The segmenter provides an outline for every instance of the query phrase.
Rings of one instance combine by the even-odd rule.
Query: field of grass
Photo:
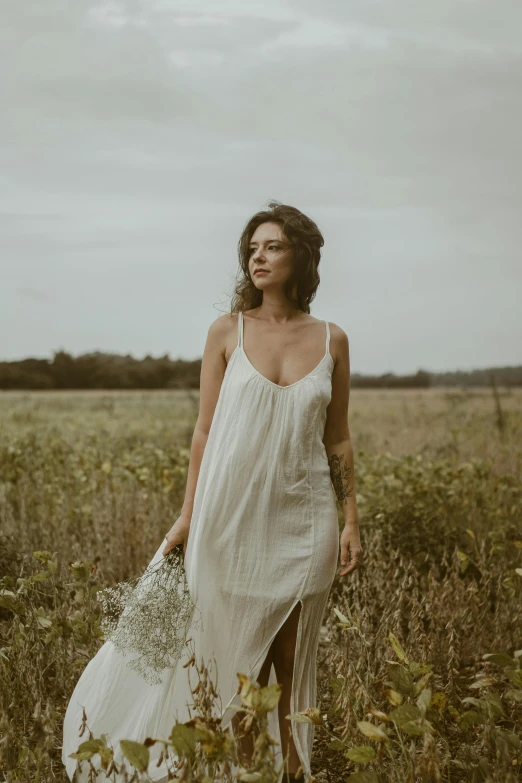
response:
[[[516,783],[522,774],[522,390],[500,390],[497,402],[488,390],[351,391],[350,424],[355,450],[356,484],[364,552],[364,567],[334,584],[324,622],[319,658],[319,712],[301,718],[317,723],[313,764],[315,780],[330,783],[415,783],[425,781]],[[66,780],[60,759],[61,721],[77,677],[102,643],[96,589],[139,575],[177,516],[183,497],[191,436],[197,413],[197,392],[0,393],[0,758],[0,780],[29,783]],[[209,760],[200,756],[187,760],[186,780],[211,782]],[[244,778],[261,783],[271,779],[265,770],[262,777]],[[147,780],[136,771],[134,780]]]

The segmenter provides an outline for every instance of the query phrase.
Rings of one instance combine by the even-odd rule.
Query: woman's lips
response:
[[[254,274],[254,276],[263,275],[268,274],[268,270],[257,270]]]

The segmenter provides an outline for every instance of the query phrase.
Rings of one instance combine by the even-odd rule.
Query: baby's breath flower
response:
[[[147,568],[139,578],[119,583],[114,587],[97,591],[97,597],[102,609],[101,627],[106,639],[111,641],[120,653],[138,654],[126,663],[151,684],[161,682],[160,672],[165,668],[175,666],[183,650],[195,609],[188,587],[182,553],[182,545],[178,545],[156,564]]]

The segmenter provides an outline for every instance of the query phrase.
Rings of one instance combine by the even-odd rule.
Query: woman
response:
[[[340,577],[349,574],[362,559],[353,477],[353,456],[348,423],[349,383],[350,379],[348,338],[342,328],[310,316],[309,311],[319,283],[318,267],[323,238],[315,223],[295,208],[274,202],[249,220],[239,241],[240,275],[230,313],[219,317],[210,327],[202,361],[199,414],[192,441],[186,492],[181,514],[165,538],[161,556],[182,543],[190,593],[203,624],[192,634],[198,659],[217,662],[217,686],[223,702],[222,725],[235,726],[234,707],[237,702],[238,671],[264,685],[277,681],[283,686],[278,710],[269,714],[271,729],[288,761],[285,783],[294,779],[300,768],[309,779],[314,724],[290,722],[285,716],[316,704],[316,659],[321,623],[340,553]],[[73,695],[65,720],[71,728],[74,712],[88,700],[97,726],[117,738],[142,739],[146,736],[168,736],[174,713],[181,721],[188,698],[185,670],[181,667],[154,692],[132,682],[107,642],[88,666]],[[92,684],[103,675],[105,681],[104,712]],[[340,538],[335,494],[341,505],[345,522]]]

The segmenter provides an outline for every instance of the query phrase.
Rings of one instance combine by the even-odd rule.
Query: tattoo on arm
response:
[[[331,477],[335,492],[340,503],[344,502],[347,498],[353,494],[352,479],[352,470],[348,465],[343,454],[332,454],[329,459]]]

